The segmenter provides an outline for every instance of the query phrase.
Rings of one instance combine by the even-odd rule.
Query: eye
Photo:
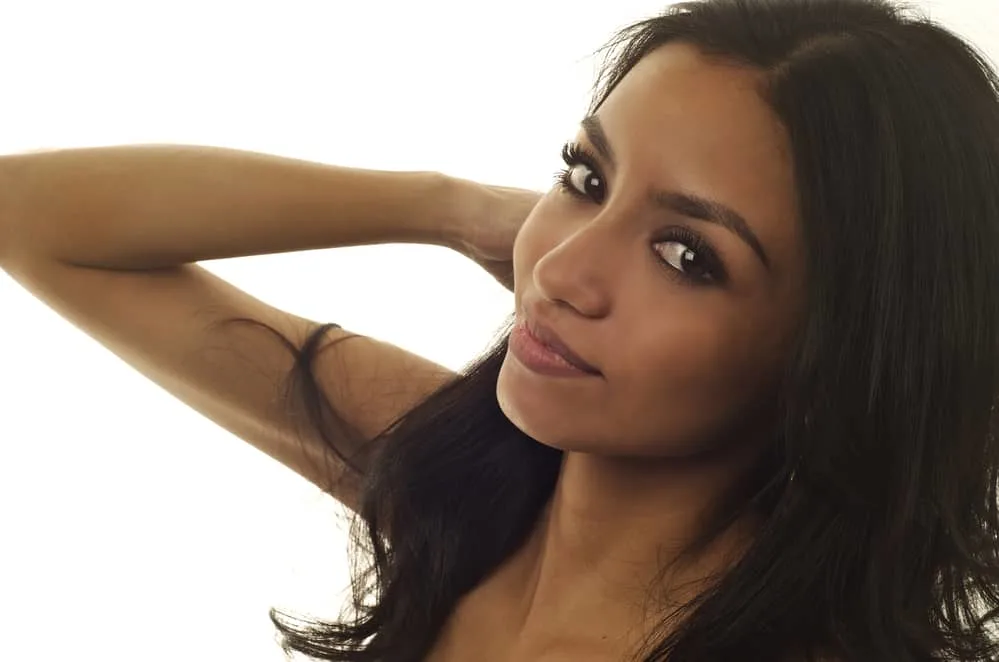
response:
[[[671,272],[685,281],[695,284],[709,284],[725,282],[725,271],[716,254],[701,237],[684,227],[679,226],[671,228],[655,241],[654,245],[661,248],[656,250],[662,261]]]
[[[697,286],[702,285],[723,284],[727,282],[727,272],[717,253],[705,239],[685,226],[673,226],[654,239],[653,246],[668,246],[666,251],[655,250],[656,260],[671,276],[684,284]],[[601,175],[597,159],[579,143],[567,143],[562,150],[562,157],[567,167],[557,172],[555,176],[555,184],[561,190],[579,199],[601,204],[606,194],[606,187]]]
[[[555,182],[560,189],[576,197],[591,199],[598,203],[602,201],[606,193],[604,184],[595,158],[580,145],[576,143],[567,143],[562,150],[562,157],[567,167],[556,173]]]
[[[569,183],[573,185],[576,189],[588,194],[587,185],[589,185],[600,191],[600,178],[588,168],[584,165],[570,167],[568,175]]]

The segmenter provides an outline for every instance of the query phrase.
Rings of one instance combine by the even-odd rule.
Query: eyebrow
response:
[[[734,210],[721,203],[693,194],[667,190],[657,190],[652,193],[651,202],[656,207],[722,226],[735,234],[741,239],[754,251],[769,272],[770,261],[761,243],[744,218]],[[601,155],[612,167],[616,167],[615,157],[599,118],[595,115],[588,115],[581,121],[581,125],[590,141]]]

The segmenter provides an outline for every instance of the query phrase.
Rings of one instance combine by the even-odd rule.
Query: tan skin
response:
[[[586,197],[578,198],[556,187],[540,200],[518,234],[513,251],[516,307],[540,317],[603,375],[570,379],[536,375],[508,353],[499,375],[497,394],[502,411],[520,429],[539,442],[566,452],[557,488],[527,544],[461,602],[429,660],[623,660],[658,619],[642,605],[657,570],[692,535],[712,502],[748,467],[769,435],[767,411],[799,312],[804,271],[788,139],[779,122],[755,91],[760,72],[705,58],[687,44],[669,44],[643,58],[596,112],[615,159],[613,165],[598,152],[591,131],[581,128],[574,140],[597,158],[597,167],[571,165],[571,183]],[[757,522],[750,516],[736,525],[696,563],[682,567],[657,586],[668,602],[688,598],[706,573],[724,570],[751,539]],[[717,201],[741,213],[769,259],[769,268],[734,231],[651,204],[650,190],[677,190]],[[699,234],[717,255],[727,276],[706,285],[691,285],[676,278],[682,272],[704,277],[706,256],[670,233],[678,225]],[[692,458],[699,450],[724,448],[709,459]]]

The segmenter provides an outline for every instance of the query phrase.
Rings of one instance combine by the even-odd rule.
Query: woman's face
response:
[[[690,46],[672,43],[649,54],[630,71],[574,139],[586,156],[568,166],[569,193],[556,187],[543,198],[524,223],[513,248],[517,321],[525,315],[553,329],[570,348],[600,371],[602,375],[566,378],[535,374],[508,352],[499,375],[497,395],[503,413],[530,437],[558,449],[627,456],[684,456],[762,433],[798,314],[804,270],[788,138],[777,119],[755,92],[760,73],[705,59]],[[729,211],[725,225],[695,218],[705,208],[679,196],[690,195]]]

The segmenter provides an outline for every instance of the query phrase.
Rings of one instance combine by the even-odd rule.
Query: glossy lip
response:
[[[553,330],[528,316],[523,315],[524,326],[529,335],[539,343],[559,355],[572,365],[587,373],[597,375],[602,374],[597,368],[588,363],[572,350]]]

